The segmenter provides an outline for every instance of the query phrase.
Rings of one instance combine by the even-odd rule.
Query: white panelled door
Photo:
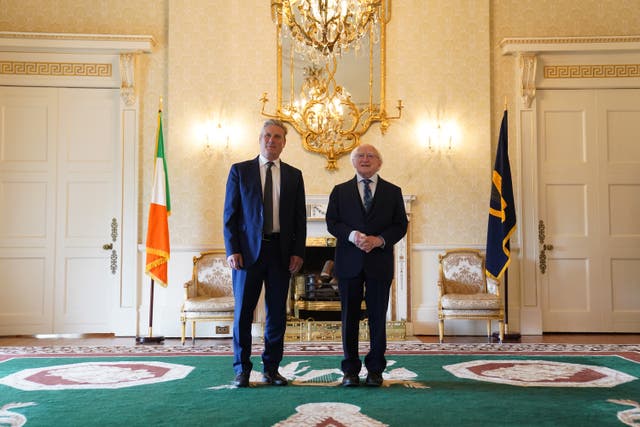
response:
[[[121,165],[122,153],[117,132],[121,127],[119,123],[119,89],[67,89],[60,91],[59,134],[57,194],[56,268],[54,316],[54,329],[55,333],[110,332],[110,314],[116,301],[118,279],[120,274],[118,257],[121,252],[118,247],[121,219]],[[114,256],[112,272],[111,259],[112,252]]]
[[[57,126],[57,89],[0,87],[0,334],[43,333],[52,331],[55,248],[55,201]]]
[[[0,87],[0,186],[0,277],[0,334],[92,333],[112,331],[110,315],[116,302],[120,280],[120,228],[122,212],[122,150],[120,142],[119,91],[114,89],[26,88]]]
[[[541,90],[537,91],[538,135],[539,211],[544,240],[541,244],[540,273],[542,296],[543,332],[638,332],[640,326],[640,90]]]

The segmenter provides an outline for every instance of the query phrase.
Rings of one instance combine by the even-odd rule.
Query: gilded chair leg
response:
[[[505,329],[504,327],[504,323],[505,322],[501,321],[499,323],[499,333],[500,343],[502,343],[504,338]]]
[[[192,321],[192,344],[195,344],[196,336],[196,320]]]
[[[439,342],[441,343],[443,342],[444,330],[444,321],[442,320],[440,320],[438,325],[439,333]]]
[[[186,330],[186,320],[185,320],[181,322],[181,343],[183,346],[185,342]]]
[[[487,320],[487,337],[491,338],[492,334],[491,327],[491,319]]]

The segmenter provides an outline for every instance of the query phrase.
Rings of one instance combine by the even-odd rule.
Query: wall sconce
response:
[[[426,145],[427,153],[431,154],[440,153],[444,153],[449,154],[453,152],[454,148],[454,139],[457,133],[455,124],[451,123],[438,123],[431,125],[425,125],[421,133],[421,137],[425,139]]]
[[[219,122],[215,124],[212,120],[207,122],[204,128],[204,135],[205,143],[204,150],[207,155],[211,155],[215,150],[227,150],[229,145],[229,130]]]

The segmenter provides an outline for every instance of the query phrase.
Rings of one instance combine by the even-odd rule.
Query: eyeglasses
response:
[[[371,159],[378,158],[378,155],[377,155],[373,153],[359,153],[354,156],[358,159],[363,159],[366,157],[367,159]]]

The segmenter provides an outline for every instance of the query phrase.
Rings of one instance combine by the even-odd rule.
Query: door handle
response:
[[[113,245],[116,241],[118,236],[118,224],[116,218],[112,218],[111,225],[111,238],[112,242],[103,245],[103,250],[111,250],[110,264],[110,268],[112,275],[116,275],[118,264],[118,259],[117,250],[113,249]]]
[[[555,247],[551,244],[545,244],[546,234],[546,227],[543,220],[539,220],[538,226],[539,242],[541,247],[539,255],[539,269],[541,274],[545,274],[547,267],[547,263],[546,250],[552,251]]]

